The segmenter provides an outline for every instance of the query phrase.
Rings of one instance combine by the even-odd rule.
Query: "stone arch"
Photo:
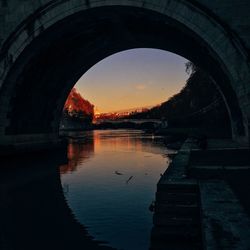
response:
[[[83,73],[100,60],[112,54],[126,49],[146,47],[165,49],[183,56],[199,64],[213,76],[223,96],[228,108],[231,120],[233,138],[238,141],[248,142],[248,119],[249,115],[248,84],[250,77],[250,70],[246,53],[237,37],[229,36],[228,31],[214,18],[207,12],[189,1],[181,0],[158,1],[128,0],[117,0],[81,1],[74,0],[70,1],[52,1],[40,7],[21,23],[4,42],[0,54],[0,107],[1,122],[0,134],[3,144],[12,144],[16,142],[53,141],[58,138],[58,122],[60,111],[70,89]],[[29,113],[25,113],[25,107]]]

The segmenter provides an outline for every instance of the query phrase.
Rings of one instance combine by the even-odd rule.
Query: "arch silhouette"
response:
[[[1,128],[0,132],[1,144],[10,145],[17,143],[25,144],[39,142],[53,143],[57,141],[60,116],[63,105],[70,90],[78,79],[92,66],[106,57],[120,51],[135,48],[156,48],[166,50],[181,55],[197,64],[209,72],[213,78],[225,101],[230,115],[233,139],[239,142],[248,143],[249,104],[247,87],[250,76],[250,69],[247,61],[248,55],[237,36],[231,36],[227,28],[212,14],[193,1],[178,0],[162,1],[122,0],[74,1],[51,1],[35,10],[16,27],[2,45],[0,55],[0,110]]]

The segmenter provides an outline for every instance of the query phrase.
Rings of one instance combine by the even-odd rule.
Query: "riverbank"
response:
[[[191,142],[186,141],[181,148],[173,160],[169,167],[162,176],[157,185],[156,199],[155,202],[154,225],[151,237],[151,250],[163,250],[167,249],[186,250],[198,250],[202,249],[202,242],[199,199],[199,190],[198,181],[187,176],[187,167],[189,160],[190,147],[192,146]]]
[[[227,140],[215,141],[217,140],[209,140],[208,143],[207,150],[203,151],[198,151],[196,150],[191,153],[191,157],[189,167],[189,173],[193,176],[202,179],[219,179],[225,181],[230,187],[233,191],[248,214],[250,217],[250,201],[247,194],[248,190],[250,190],[250,151],[248,147],[242,147],[231,141]]]
[[[199,199],[198,203],[200,212],[199,219],[202,235],[202,243],[203,247],[197,249],[206,249],[210,250],[219,249],[223,250],[226,249],[248,249],[250,242],[249,236],[250,226],[250,203],[248,197],[248,192],[250,189],[249,178],[250,180],[250,157],[248,148],[243,148],[229,140],[208,140],[206,149],[201,150],[194,140],[190,140],[185,142],[183,146],[174,159],[170,167],[163,176],[158,185],[158,191],[163,193],[162,195],[169,197],[169,192],[173,196],[169,201],[168,197],[168,204],[171,203],[174,197],[180,202],[189,201],[185,197],[188,188],[183,189],[182,193],[178,193],[184,183],[192,182],[197,183]],[[171,218],[179,218],[181,212],[176,208]],[[187,218],[186,215],[180,218],[182,222],[181,227],[183,227]],[[161,214],[165,219],[169,217],[169,212],[164,215]],[[168,228],[167,232],[172,231]],[[162,201],[158,199],[161,205]],[[164,245],[163,247],[158,249],[164,249]]]

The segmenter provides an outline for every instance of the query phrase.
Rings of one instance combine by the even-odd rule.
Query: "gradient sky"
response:
[[[87,71],[79,80],[75,86],[85,99],[89,100],[101,113],[114,111],[118,111],[132,108],[143,107],[160,104],[165,101],[174,94],[179,92],[184,85],[188,76],[185,71],[185,67],[186,59],[175,54],[166,51],[155,49],[133,49],[117,53],[102,60]]]

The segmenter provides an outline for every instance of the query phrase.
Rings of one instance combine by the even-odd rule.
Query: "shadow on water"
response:
[[[126,149],[130,148],[139,150],[144,152],[143,157],[144,161],[148,163],[153,157],[148,158],[150,153],[162,155],[161,142],[147,138],[140,134],[130,132],[128,137],[125,133],[120,135],[122,138],[118,139],[113,131],[110,139],[110,132],[102,132],[94,136],[92,132],[78,136],[70,135],[68,149],[55,151],[38,155],[21,155],[17,158],[7,158],[0,161],[1,168],[0,175],[0,250],[35,250],[50,249],[73,250],[84,249],[88,250],[103,249],[115,249],[107,246],[107,242],[99,241],[89,234],[85,221],[79,221],[66,198],[63,186],[62,175],[75,173],[79,174],[82,164],[93,160],[100,150],[118,146]],[[133,179],[132,185],[123,185],[127,188],[132,188],[133,193],[135,182]],[[169,247],[164,249],[188,249],[178,245],[176,248]],[[150,243],[151,249],[155,249],[155,241]],[[133,234],[133,245],[136,240],[139,236]],[[117,181],[116,176],[112,169],[112,178]],[[142,179],[147,179],[145,174],[143,173]],[[115,230],[115,226],[113,223],[111,230]],[[91,183],[97,184],[91,178]],[[136,181],[140,178],[137,175]],[[168,158],[164,158],[164,163],[167,159]],[[103,152],[106,157],[106,151]],[[128,217],[132,217],[130,213]],[[138,231],[138,235],[142,233]]]
[[[88,235],[87,229],[76,221],[65,200],[61,184],[60,175],[58,166],[67,162],[66,153],[58,152],[52,154],[42,155],[37,159],[33,157],[23,157],[1,161],[0,188],[0,211],[1,216],[0,239],[0,249],[6,250],[53,249],[113,249],[109,247],[100,246],[100,242],[95,241],[92,237]]]

